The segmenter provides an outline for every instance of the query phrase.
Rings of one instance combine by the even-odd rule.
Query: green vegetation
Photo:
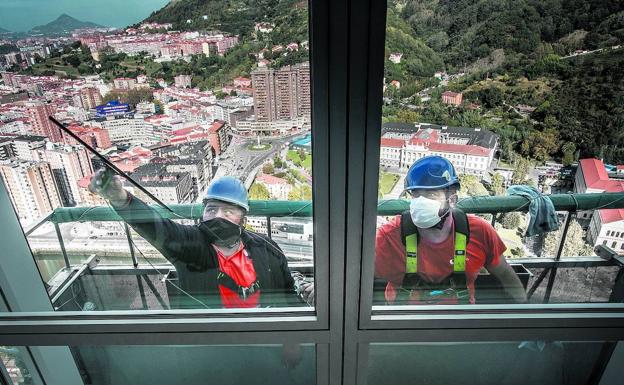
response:
[[[291,161],[296,165],[304,168],[309,172],[311,171],[312,161],[312,155],[304,152],[305,156],[303,160],[301,157],[302,152],[294,150],[289,150],[287,154],[287,159]]]
[[[297,201],[302,200],[312,200],[312,191],[311,186],[304,184],[302,184],[302,185],[294,187],[288,195],[288,200],[293,200]]]
[[[489,196],[489,192],[479,180],[476,176],[467,174],[461,174],[459,176],[461,188],[458,194],[459,196],[464,197],[485,196]]]
[[[18,52],[20,50],[19,49],[16,45],[8,43],[4,44],[0,44],[0,55],[2,55],[14,52]]]
[[[383,195],[390,193],[396,184],[400,177],[398,174],[382,172],[380,172],[379,181],[379,192]]]
[[[270,194],[267,188],[263,184],[254,182],[250,188],[248,193],[249,195],[249,199],[252,200],[269,200],[270,198]]]
[[[107,103],[113,100],[117,100],[123,103],[128,103],[131,108],[135,108],[137,104],[143,101],[147,101],[149,102],[153,101],[153,93],[151,89],[139,89],[137,90],[115,90],[108,93],[103,97],[103,102]]]
[[[261,37],[271,40],[273,44],[287,44],[293,41],[301,41],[308,40],[308,14],[307,3],[299,0],[214,0],[210,1],[198,0],[172,1],[162,9],[151,14],[146,20],[147,22],[172,23],[175,30],[219,30],[246,37],[251,36],[254,31],[254,24],[258,22],[270,22],[275,24],[275,29],[269,34]],[[188,24],[187,20],[192,20]]]
[[[589,256],[593,255],[593,247],[585,241],[585,233],[577,219],[570,222],[561,256]],[[563,230],[563,225],[559,230],[548,233],[544,241],[543,252],[546,256],[553,257],[556,255],[559,239]]]
[[[247,148],[252,151],[265,151],[270,149],[271,148],[271,144],[261,144],[259,145],[254,143],[249,145],[248,144]]]
[[[620,70],[624,65],[624,49],[610,49],[624,42],[624,3],[614,0],[595,2],[584,0],[461,0],[450,2],[427,0],[390,1],[388,17],[386,55],[397,50],[404,55],[399,65],[386,61],[386,82],[395,79],[401,81],[401,89],[387,86],[386,93],[389,103],[383,107],[383,120],[406,122],[420,121],[452,126],[483,127],[501,135],[501,155],[506,162],[514,164],[522,157],[539,163],[553,159],[569,164],[581,157],[599,157],[610,163],[624,163],[624,133],[621,129],[624,114],[621,102],[624,98],[624,76]],[[447,86],[434,89],[430,94],[431,98],[424,106],[414,94],[424,88],[438,85],[439,81],[430,76],[433,71],[442,69],[450,73],[465,72],[465,76],[451,80]],[[458,108],[441,104],[440,95],[445,89],[464,93],[465,104]],[[577,49],[589,50],[603,48],[602,52],[566,57]],[[426,53],[427,60],[417,59],[418,66],[412,65],[413,51]],[[527,105],[535,109],[534,113],[518,112],[516,105]],[[469,103],[475,103],[481,107],[475,110]],[[426,49],[417,48],[424,43]]]

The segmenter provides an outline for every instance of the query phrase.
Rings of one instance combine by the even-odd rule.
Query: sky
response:
[[[64,13],[82,21],[90,21],[101,25],[113,27],[123,27],[137,22],[147,17],[154,11],[163,7],[170,0],[0,0],[0,27],[15,32],[29,31],[32,27],[49,23]]]

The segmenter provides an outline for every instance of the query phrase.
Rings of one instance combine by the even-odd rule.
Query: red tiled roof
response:
[[[594,158],[582,159],[579,162],[587,188],[602,190],[605,192],[624,192],[624,181],[614,179],[610,179],[602,161]],[[599,214],[603,223],[610,223],[622,220],[624,220],[624,209],[605,209],[599,210]]]
[[[410,144],[414,145],[419,144],[427,143],[438,142],[439,135],[437,130],[425,129],[421,129],[415,134],[414,134],[410,140]]]
[[[404,146],[405,142],[405,141],[401,139],[391,138],[382,138],[381,141],[381,147],[389,147],[400,148]]]
[[[476,156],[489,156],[489,150],[486,148],[474,145],[466,145],[443,143],[430,143],[429,148],[430,151],[434,151],[455,153],[471,155]]]
[[[187,135],[191,133],[195,127],[185,127],[187,128],[183,128],[175,130],[172,131],[172,135],[177,136],[182,136]]]
[[[274,175],[260,174],[256,179],[256,181],[261,182],[267,184],[287,184],[289,183],[285,179],[273,176]]]
[[[579,162],[585,182],[586,187],[588,188],[605,190],[606,185],[609,180],[607,172],[602,161],[598,159],[593,158],[589,159],[581,159]]]
[[[457,93],[450,91],[444,91],[446,92],[442,93],[442,96],[446,96],[455,97],[459,95],[459,93]]]
[[[210,126],[209,131],[210,133],[214,133],[216,132],[224,126],[224,122],[222,121],[216,121]]]

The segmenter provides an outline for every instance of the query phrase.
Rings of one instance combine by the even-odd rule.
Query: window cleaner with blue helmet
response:
[[[172,308],[224,307],[229,308],[238,308],[264,306],[291,306],[301,304],[295,291],[294,284],[285,256],[277,244],[266,236],[245,229],[246,217],[249,207],[247,191],[241,181],[231,176],[217,178],[211,182],[203,199],[203,210],[202,221],[197,225],[183,225],[162,216],[155,210],[124,189],[118,176],[111,177],[106,169],[94,173],[89,187],[91,191],[107,199],[120,217],[125,221],[141,236],[153,245],[175,268],[177,283],[171,281],[184,295],[169,297]]]
[[[526,296],[522,284],[503,256],[506,247],[492,226],[484,220],[474,215],[467,215],[455,207],[460,182],[452,163],[445,158],[438,156],[428,156],[417,160],[409,169],[405,178],[405,190],[411,198],[409,211],[397,216],[378,229],[376,239],[375,276],[386,281],[385,296],[386,303],[419,304],[452,304],[476,302],[475,281],[480,271],[484,268],[498,280],[508,296],[517,302],[526,302]]]

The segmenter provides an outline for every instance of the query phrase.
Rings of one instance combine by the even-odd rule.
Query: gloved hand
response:
[[[312,282],[307,282],[301,285],[301,295],[304,300],[307,303],[311,306],[314,306],[315,302],[314,287],[314,283]]]
[[[94,174],[88,187],[89,191],[102,197],[110,202],[114,206],[121,206],[127,202],[128,192],[124,190],[119,176],[115,175],[111,169],[101,168]]]

